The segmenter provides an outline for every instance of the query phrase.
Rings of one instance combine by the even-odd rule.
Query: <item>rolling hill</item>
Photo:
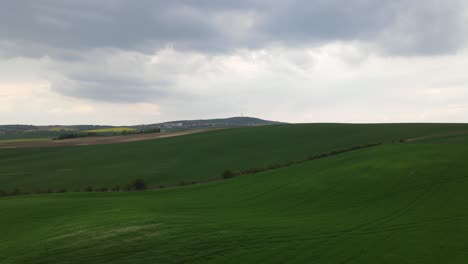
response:
[[[465,263],[468,257],[466,245],[468,241],[468,176],[467,171],[468,135],[441,135],[448,131],[467,127],[452,125],[301,125],[270,127],[270,133],[261,129],[239,129],[178,138],[180,144],[188,149],[201,147],[193,142],[219,142],[224,138],[236,139],[224,153],[197,151],[198,155],[210,161],[210,165],[221,163],[220,156],[228,160],[221,167],[245,164],[256,156],[255,163],[270,162],[277,158],[293,158],[311,152],[369,141],[384,141],[388,143],[377,147],[354,151],[272,171],[206,184],[170,189],[142,192],[100,193],[76,193],[10,197],[0,198],[0,249],[4,263],[222,263]],[[9,153],[16,168],[38,159],[45,162],[52,157],[57,159],[60,155],[47,151],[43,153]],[[389,143],[394,139],[432,133],[442,136],[403,143]],[[145,144],[156,152],[166,144],[174,148],[174,139]],[[145,146],[128,144],[126,148],[131,151]],[[258,146],[248,139],[257,134]],[[211,171],[209,165],[200,165],[201,169]],[[275,136],[281,136],[285,143],[281,144]],[[88,156],[98,149],[88,149]],[[179,150],[178,156],[190,154]],[[245,145],[233,148],[246,140]],[[197,166],[189,164],[194,172]],[[77,157],[74,162],[81,163]]]
[[[150,130],[155,128],[159,128],[164,132],[191,130],[201,129],[222,128],[258,126],[277,124],[281,124],[281,122],[271,121],[250,117],[234,117],[230,118],[197,120],[186,120],[174,121],[152,124],[148,124],[122,127],[118,126],[88,125],[72,125],[68,126],[60,125],[44,126],[22,125],[0,125],[0,140],[23,139],[50,138],[51,139],[65,133],[87,132],[107,134],[118,133],[124,131],[141,131]]]
[[[383,143],[436,134],[468,130],[468,125],[458,124],[373,124],[363,125],[341,124],[304,124],[302,125],[283,125],[265,126],[231,129],[201,133],[177,137],[129,143],[90,146],[23,149],[0,149],[0,190],[8,192],[17,188],[29,192],[45,191],[49,189],[55,190],[82,191],[88,187],[97,188],[105,187],[110,188],[116,185],[124,185],[137,178],[142,178],[152,186],[177,184],[182,182],[204,181],[219,177],[224,170],[235,171],[269,166],[273,164],[299,160],[324,152],[372,143]]]
[[[261,126],[268,125],[283,124],[282,122],[272,121],[251,117],[232,117],[230,118],[211,119],[189,120],[183,120],[166,122],[148,125],[134,126],[134,128],[143,130],[148,129],[155,128],[159,128],[163,131],[176,131],[192,129],[226,128],[239,127]]]

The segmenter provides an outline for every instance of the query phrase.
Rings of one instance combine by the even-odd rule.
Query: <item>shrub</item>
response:
[[[19,188],[15,188],[11,193],[11,195],[18,195],[22,194],[20,189]]]
[[[232,178],[234,177],[234,173],[230,170],[227,170],[222,173],[222,178],[225,179]]]
[[[112,190],[113,191],[120,191],[121,189],[120,185],[117,185],[113,187]]]
[[[127,184],[124,188],[124,190],[129,191],[135,190],[138,191],[146,190],[147,188],[147,183],[142,179],[137,179]]]
[[[142,179],[136,179],[133,183],[134,189],[137,190],[146,190],[147,188],[147,183]]]
[[[93,192],[93,188],[91,186],[87,186],[85,189],[86,192]]]

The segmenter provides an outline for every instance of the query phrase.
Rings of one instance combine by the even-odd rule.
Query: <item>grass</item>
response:
[[[28,142],[41,141],[45,141],[52,140],[49,138],[18,138],[16,139],[0,139],[0,143],[11,143]]]
[[[58,132],[46,131],[39,131],[34,133],[30,133],[12,134],[0,134],[0,140],[12,140],[31,139],[51,139],[60,134]]]
[[[306,124],[302,125],[277,125],[273,126],[230,129],[155,140],[120,144],[40,149],[0,149],[0,190],[9,191],[19,188],[23,191],[34,191],[52,189],[56,190],[65,188],[69,191],[82,191],[88,186],[95,188],[123,185],[137,178],[144,179],[153,186],[205,180],[220,176],[227,169],[234,171],[256,167],[264,167],[277,163],[304,159],[312,155],[333,150],[372,143],[397,141],[402,138],[409,138],[455,131],[467,131],[468,125],[454,124],[405,124],[357,125],[335,124]]]
[[[92,133],[112,133],[129,132],[134,132],[137,130],[133,128],[123,127],[113,127],[111,128],[106,128],[90,130],[83,131],[83,132]]]
[[[139,193],[75,193],[0,198],[0,250],[3,263],[187,263],[446,263],[466,263],[468,256],[467,246],[468,240],[468,174],[466,159],[468,155],[468,135],[408,143],[388,144],[313,161],[282,169],[208,184]]]
[[[56,132],[69,131],[76,131],[75,129],[64,127],[55,127],[46,129],[47,130]]]

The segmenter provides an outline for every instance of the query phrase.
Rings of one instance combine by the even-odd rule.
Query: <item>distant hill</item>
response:
[[[174,121],[152,124],[146,124],[134,126],[127,126],[123,128],[142,130],[146,130],[155,128],[159,128],[163,131],[175,131],[196,129],[213,128],[239,127],[252,126],[259,126],[266,125],[279,124],[282,122],[269,121],[251,117],[231,117],[233,118],[197,120],[186,120]],[[61,125],[41,126],[25,125],[0,125],[0,139],[23,138],[52,138],[67,132],[81,132],[117,128],[122,130],[122,126],[78,125],[63,126]]]
[[[250,117],[233,117],[231,118],[216,119],[196,120],[183,120],[160,123],[148,125],[135,126],[133,127],[142,130],[158,127],[163,131],[188,130],[193,129],[216,128],[235,127],[258,126],[278,124],[281,124],[281,122],[271,121]]]
[[[110,188],[117,184],[123,186],[132,180],[138,178],[144,179],[152,186],[177,184],[181,182],[204,181],[219,176],[226,170],[238,171],[284,163],[303,159],[310,156],[331,151],[374,143],[386,143],[397,142],[403,139],[411,139],[434,135],[445,135],[468,130],[468,124],[316,124],[259,126],[219,130],[203,133],[198,133],[184,136],[118,144],[90,145],[83,147],[60,147],[47,149],[35,148],[0,149],[0,190],[11,191],[17,187],[27,191],[54,189],[83,190],[88,186]]]

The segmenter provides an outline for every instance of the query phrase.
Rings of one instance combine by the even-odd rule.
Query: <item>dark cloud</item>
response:
[[[314,0],[310,1],[294,1],[283,4],[282,8],[273,9],[264,24],[261,31],[265,33],[272,41],[277,40],[286,44],[291,43],[301,44],[314,43],[320,43],[332,41],[363,41],[375,44],[383,51],[390,54],[403,55],[413,55],[435,54],[452,52],[465,43],[460,39],[466,29],[463,19],[465,10],[460,1],[443,1],[439,0],[411,1],[396,0],[388,1],[353,0],[344,1],[338,0]]]
[[[81,50],[105,47],[129,50],[152,51],[162,45],[180,42],[183,46],[187,42],[195,43],[201,40],[212,38],[213,31],[198,11],[189,7],[165,4],[166,1],[135,1],[48,1],[11,1],[3,5],[0,14],[0,37],[3,41],[15,43],[14,48],[18,48],[18,45],[26,47],[28,53],[36,52],[40,54],[46,52],[48,53],[63,49]]]
[[[205,71],[208,83],[210,76],[216,76],[217,67],[221,69],[226,65],[216,65],[217,60],[210,55],[225,55],[239,49],[254,49],[272,46],[291,49],[321,45],[333,42],[357,42],[365,47],[389,56],[428,56],[452,53],[465,46],[467,31],[466,21],[467,4],[460,0],[288,0],[281,1],[261,0],[234,1],[230,0],[141,0],[137,1],[127,0],[17,0],[2,2],[0,9],[0,58],[28,57],[33,58],[48,56],[45,60],[53,66],[49,69],[53,78],[48,79],[52,84],[53,91],[64,95],[101,101],[120,102],[149,102],[181,97],[187,102],[195,96],[189,92],[193,87],[180,87],[186,85],[204,87],[206,83],[183,82],[190,76]],[[152,55],[172,49],[175,54],[163,55],[159,64],[152,65]],[[306,60],[303,53],[296,55],[282,53],[297,62]],[[287,70],[278,68],[278,72]]]
[[[4,43],[2,47],[10,50],[10,55],[39,56],[46,54],[59,56],[67,50],[81,50],[101,48],[113,48],[146,52],[152,52],[164,46],[170,45],[180,49],[190,49],[205,52],[222,52],[237,48],[254,48],[276,43],[287,45],[312,45],[332,41],[343,41],[356,40],[374,43],[382,50],[390,54],[405,55],[417,55],[446,53],[455,51],[463,44],[460,38],[465,34],[464,15],[465,9],[460,0],[422,0],[418,1],[388,0],[379,1],[367,0],[305,0],[271,1],[262,0],[228,1],[189,0],[167,1],[141,0],[136,2],[129,0],[111,0],[105,1],[83,0],[79,1],[65,0],[19,0],[3,2],[0,11],[0,43]],[[241,15],[251,15],[254,19],[252,27],[238,27],[246,18]],[[233,31],[243,31],[240,37],[232,37]],[[238,14],[236,22],[229,14]],[[9,54],[4,51],[4,56]]]

